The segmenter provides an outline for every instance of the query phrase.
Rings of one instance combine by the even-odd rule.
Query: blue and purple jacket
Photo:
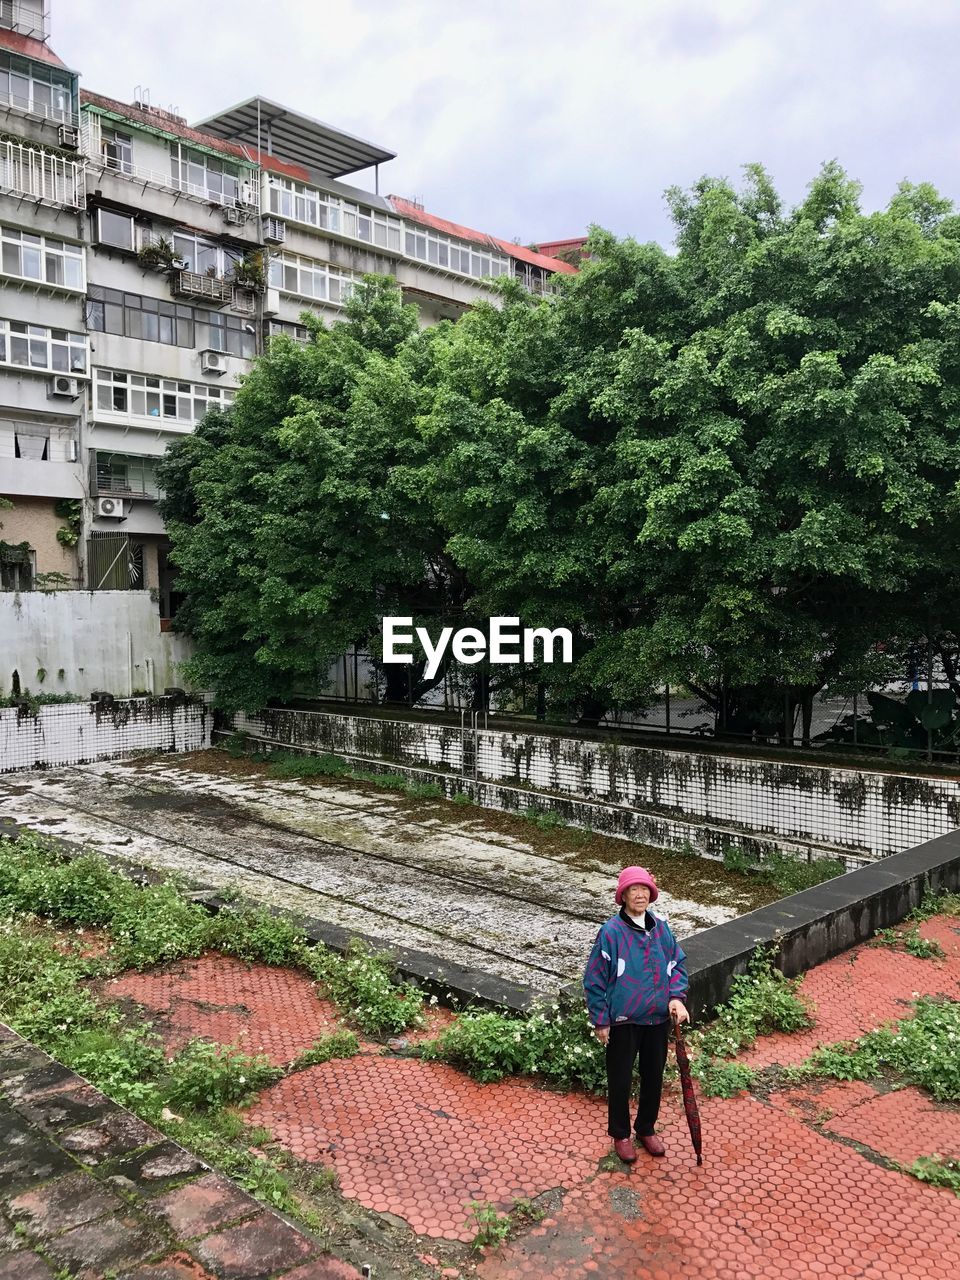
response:
[[[601,927],[586,966],[583,981],[590,1021],[595,1028],[622,1023],[649,1025],[661,1024],[669,1020],[668,1000],[684,998],[688,989],[685,956],[666,921],[648,911],[645,916],[655,922],[653,928],[645,930],[633,926],[620,915],[614,916]]]

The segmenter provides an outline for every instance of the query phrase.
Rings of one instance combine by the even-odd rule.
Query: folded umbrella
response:
[[[695,1095],[688,1057],[680,1025],[675,1014],[672,1015],[678,1071],[680,1079],[685,1113],[698,1166],[702,1165],[702,1143],[700,1115]]]

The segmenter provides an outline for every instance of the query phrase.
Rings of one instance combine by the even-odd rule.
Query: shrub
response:
[[[422,1024],[423,993],[411,983],[395,981],[393,967],[387,955],[372,953],[360,940],[352,940],[342,958],[320,946],[312,949],[305,958],[305,963],[334,1001],[351,1016],[364,1031],[370,1034],[396,1034],[412,1026]]]
[[[237,911],[221,911],[209,923],[207,931],[207,945],[247,961],[261,961],[270,965],[299,965],[303,963],[307,942],[305,934],[284,916],[275,915],[264,908],[248,908]]]
[[[260,1089],[280,1078],[282,1071],[272,1065],[264,1055],[248,1056],[236,1049],[193,1039],[179,1051],[169,1064],[169,1078],[165,1087],[170,1105],[191,1107],[199,1110],[214,1109],[244,1101]]]
[[[311,1047],[302,1053],[292,1065],[293,1070],[321,1064],[336,1058],[346,1058],[354,1056],[359,1052],[359,1043],[356,1034],[348,1030],[339,1030],[318,1038]]]
[[[776,1031],[793,1032],[812,1025],[808,1009],[798,994],[800,979],[788,979],[772,964],[772,954],[759,947],[751,958],[747,972],[734,978],[728,1002],[718,1010],[715,1020],[702,1032],[693,1032],[692,1043],[698,1051],[710,1057],[729,1057],[753,1043],[757,1035]]]

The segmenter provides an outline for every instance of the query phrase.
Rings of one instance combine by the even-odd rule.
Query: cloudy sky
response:
[[[129,0],[107,6],[94,0],[52,0],[52,48],[82,75],[83,86],[130,102],[136,85],[148,87],[153,105],[175,107],[192,122],[258,92],[394,150],[399,157],[381,169],[381,192],[420,197],[430,211],[524,243],[581,234],[592,221],[642,240],[671,240],[662,193],[671,184],[688,185],[705,172],[736,178],[743,163],[765,163],[788,202],[796,201],[822,162],[835,157],[863,183],[865,207],[882,207],[902,178],[932,181],[950,197],[960,197],[956,52],[960,10],[951,0],[676,0],[492,0],[468,5],[458,0]]]

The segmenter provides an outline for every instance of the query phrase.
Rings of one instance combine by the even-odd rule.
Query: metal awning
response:
[[[313,169],[320,175],[335,178],[396,158],[394,153],[262,97],[256,96],[192,125],[196,129]]]

